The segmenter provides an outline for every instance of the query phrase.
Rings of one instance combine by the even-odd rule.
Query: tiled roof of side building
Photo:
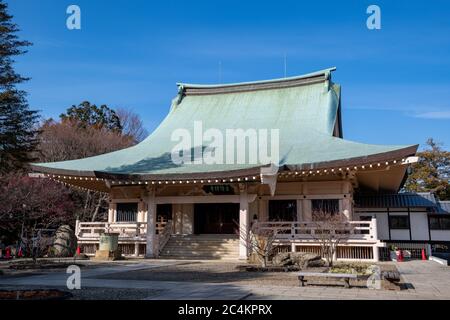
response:
[[[354,199],[355,201],[355,206],[361,208],[414,208],[412,207],[420,208],[424,208],[437,209],[437,203],[435,197],[432,193],[396,193],[394,194],[364,195],[356,194]]]
[[[438,201],[437,204],[439,211],[437,212],[442,213],[446,213],[450,214],[450,201]]]

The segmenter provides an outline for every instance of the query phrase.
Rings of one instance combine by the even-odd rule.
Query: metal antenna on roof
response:
[[[285,52],[284,57],[284,78],[288,77],[287,76],[287,57]]]
[[[222,83],[222,63],[219,59],[219,83]]]

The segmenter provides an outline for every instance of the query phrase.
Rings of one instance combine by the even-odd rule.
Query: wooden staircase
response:
[[[216,259],[221,260],[237,260],[239,257],[239,239],[237,235],[211,234],[205,234],[201,235],[172,235],[160,254],[160,258],[165,259],[193,259],[212,260]]]

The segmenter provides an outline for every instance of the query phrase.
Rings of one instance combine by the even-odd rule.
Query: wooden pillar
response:
[[[307,199],[303,199],[302,202],[302,209],[303,221],[307,222],[311,222],[312,220],[312,213],[311,200]]]
[[[302,210],[303,212],[303,201],[298,199],[296,201],[296,207],[297,213],[296,211],[297,217],[297,222],[301,222],[303,219]]]
[[[182,205],[180,204],[173,204],[172,207],[173,208],[172,210],[174,218],[173,222],[174,226],[174,233],[177,234],[182,234],[183,230],[182,212],[181,207],[182,209]]]
[[[262,200],[259,200],[259,210],[258,221],[263,222],[265,222],[269,220],[268,204],[268,200]]]
[[[137,257],[139,256],[139,243],[137,242],[135,242],[134,246],[135,244],[134,252],[134,256]]]
[[[146,258],[152,258],[156,256],[156,227],[155,229],[156,221],[156,206],[155,191],[152,187],[149,191],[147,198],[147,217],[146,240]]]
[[[192,204],[186,203],[188,204],[182,204],[181,209],[182,207],[182,234],[193,234],[194,230],[194,205]]]
[[[245,184],[239,184],[240,195],[240,199],[239,224],[240,233],[239,246],[239,259],[248,259],[248,248],[247,239],[249,232],[249,205],[248,200],[247,189]]]

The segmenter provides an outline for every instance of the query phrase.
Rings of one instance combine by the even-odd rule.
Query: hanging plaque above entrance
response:
[[[210,193],[216,195],[231,195],[235,193],[233,188],[229,185],[207,185],[203,186],[203,190],[207,193]]]

